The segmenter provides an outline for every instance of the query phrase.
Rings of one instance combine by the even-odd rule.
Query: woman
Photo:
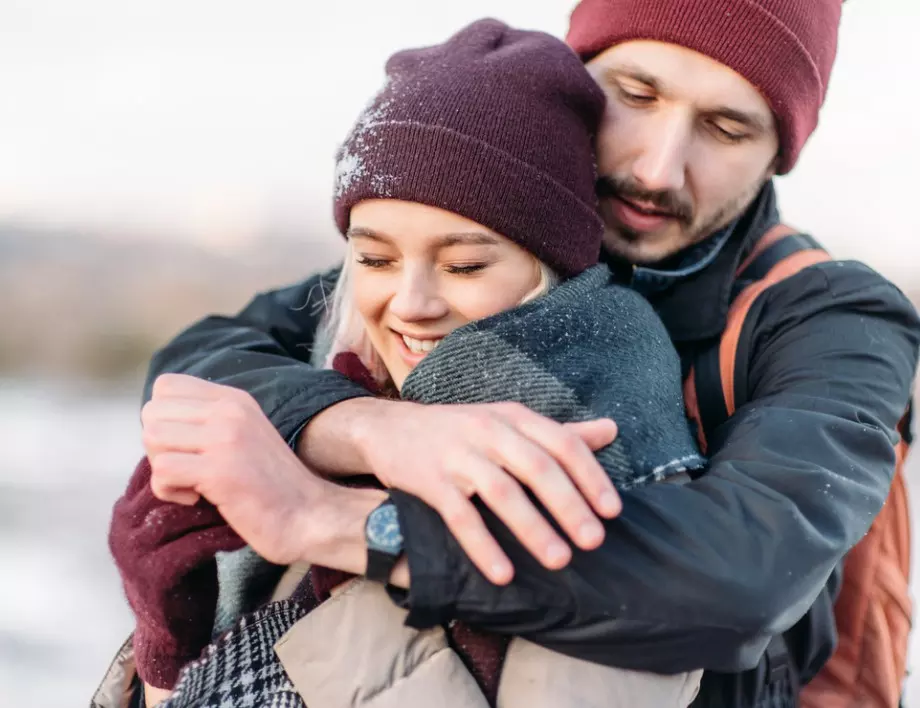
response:
[[[497,21],[481,21],[436,47],[398,53],[387,64],[387,84],[363,113],[340,152],[336,173],[335,218],[349,244],[327,325],[327,348],[316,357],[379,393],[424,403],[518,402],[559,421],[572,422],[615,416],[621,429],[617,440],[596,455],[618,488],[686,479],[686,471],[702,467],[683,413],[679,364],[662,324],[644,301],[627,289],[613,285],[604,266],[596,266],[603,230],[595,205],[592,141],[603,110],[603,96],[574,53],[558,40],[540,33],[513,31]],[[380,601],[380,590],[329,569],[313,568],[290,604],[273,606],[247,619],[187,670],[167,705],[256,704],[300,698],[310,706],[332,705],[352,694],[326,673],[291,686],[270,650],[282,630],[311,625],[303,652],[329,649],[328,632],[360,616],[355,632],[334,639],[350,650],[373,635],[389,649],[357,667],[338,662],[351,679],[388,662],[404,667],[407,652],[429,640],[438,647],[433,655],[454,657],[429,687],[468,705],[532,703],[521,674],[539,664],[608,701],[618,686],[632,686],[623,700],[630,705],[686,705],[692,698],[700,673],[664,678],[578,662],[519,641],[508,642],[457,623],[435,635],[402,635],[399,609]],[[148,467],[142,464],[115,510],[110,542],[138,622],[134,648],[140,675],[148,685],[148,704],[169,693],[183,665],[199,653],[222,606],[249,607],[258,585],[250,568],[214,575],[214,555],[243,545],[213,509],[165,504],[152,495]],[[484,498],[501,519],[514,499]],[[245,668],[230,663],[241,646],[252,661]],[[539,499],[551,511],[554,498]],[[242,588],[242,602],[229,587]],[[336,586],[349,585],[333,598]]]

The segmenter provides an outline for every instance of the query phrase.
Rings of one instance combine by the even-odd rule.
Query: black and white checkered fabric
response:
[[[246,616],[231,630],[208,647],[201,658],[185,667],[171,696],[158,708],[306,708],[273,650],[274,644],[307,612],[303,606],[293,601],[275,602]]]

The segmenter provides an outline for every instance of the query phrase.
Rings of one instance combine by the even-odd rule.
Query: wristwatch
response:
[[[393,569],[403,552],[404,539],[401,531],[396,507],[391,498],[387,497],[380,505],[370,512],[365,523],[365,536],[367,548],[367,566],[365,575],[367,579],[385,584],[388,582]]]

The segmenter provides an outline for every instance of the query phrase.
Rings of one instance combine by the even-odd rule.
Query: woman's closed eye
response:
[[[456,275],[471,275],[482,271],[490,264],[483,262],[475,262],[471,263],[456,263],[445,265],[445,269],[448,273]]]
[[[368,268],[379,269],[385,268],[392,264],[393,259],[365,254],[356,254],[356,262],[360,265]]]

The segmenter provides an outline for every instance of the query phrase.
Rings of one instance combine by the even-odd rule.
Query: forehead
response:
[[[415,234],[434,233],[448,231],[489,231],[485,227],[458,214],[425,204],[394,199],[368,199],[360,202],[353,207],[350,213],[350,225],[355,226],[382,227],[387,226],[395,231],[407,232]]]
[[[359,202],[350,211],[349,236],[353,238],[364,238],[387,244],[404,251],[413,250],[428,250],[461,245],[500,247],[511,242],[485,226],[458,214],[425,204],[394,199],[372,199]]]
[[[772,121],[772,113],[766,100],[755,87],[737,72],[705,55],[678,45],[654,41],[638,40],[615,45],[588,62],[588,68],[600,84],[606,86],[618,75],[642,77],[652,80],[659,93],[670,99],[694,104],[701,108],[723,106],[742,111],[760,114],[763,118]]]

